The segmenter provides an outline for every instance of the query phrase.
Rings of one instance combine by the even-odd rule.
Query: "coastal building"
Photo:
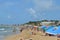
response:
[[[41,25],[47,25],[45,26],[50,25],[54,25],[56,23],[54,22],[41,22]]]
[[[60,21],[56,24],[59,25],[60,25]]]

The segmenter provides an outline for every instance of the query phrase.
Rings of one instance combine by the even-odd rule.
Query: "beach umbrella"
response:
[[[55,28],[51,28],[51,29],[46,30],[46,33],[56,35],[57,34],[56,30],[53,29]]]
[[[46,27],[46,26],[41,26],[41,28],[45,33]]]
[[[58,26],[57,34],[60,34],[60,26]]]
[[[46,26],[41,26],[42,29],[46,28]]]
[[[47,30],[53,28],[55,26],[48,26]]]
[[[46,33],[54,35],[60,34],[60,26],[56,27],[52,27],[51,29],[46,30]]]
[[[41,28],[45,31],[52,28],[53,27],[55,26],[51,26],[45,27],[47,26],[41,26]]]

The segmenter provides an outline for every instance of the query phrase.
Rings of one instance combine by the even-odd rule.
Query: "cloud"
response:
[[[33,7],[31,8],[29,8],[29,13],[35,17],[36,18],[40,17],[40,19],[46,18],[45,19],[48,17],[44,17],[48,14],[45,12],[53,12],[57,10],[60,10],[60,6],[58,4],[57,6],[56,0],[31,0],[33,4]]]
[[[50,8],[48,7],[52,6],[52,0],[34,0],[35,5],[36,5],[42,8]]]
[[[34,8],[38,10],[40,10],[49,9],[52,5],[52,0],[33,0]]]
[[[27,8],[28,13],[30,13],[35,19],[37,17],[36,12],[33,8],[29,8],[28,10]]]
[[[34,9],[30,8],[28,10],[31,14],[35,14],[36,12]]]
[[[41,11],[39,12],[44,11],[51,10],[55,10],[58,9],[56,10],[60,9],[60,6],[57,5],[55,0],[32,0],[32,1],[34,5],[34,9],[37,11]]]
[[[11,19],[11,16],[8,15],[8,19]]]

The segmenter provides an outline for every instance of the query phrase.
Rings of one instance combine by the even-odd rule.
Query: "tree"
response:
[[[55,20],[55,24],[56,26],[59,21],[57,20]]]

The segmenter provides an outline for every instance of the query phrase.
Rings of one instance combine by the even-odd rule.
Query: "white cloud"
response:
[[[33,1],[35,5],[40,7],[43,8],[50,8],[48,7],[52,6],[52,0],[35,0]]]
[[[35,14],[36,12],[34,9],[30,8],[28,10],[31,14]]]
[[[37,17],[36,12],[34,9],[30,8],[27,10],[29,14],[30,13],[35,19]]]
[[[48,15],[46,13],[46,11],[53,11],[51,12],[58,10],[60,10],[60,6],[57,5],[55,0],[32,0],[33,4],[34,4],[33,8],[29,8],[29,10],[28,10],[30,14],[34,16],[35,18],[40,17],[41,19],[45,17],[44,16]]]
[[[57,6],[55,1],[53,0],[32,0],[32,1],[34,5],[34,9],[37,11],[41,11],[52,10],[60,9],[60,6]]]
[[[11,19],[11,16],[8,15],[8,19]]]

